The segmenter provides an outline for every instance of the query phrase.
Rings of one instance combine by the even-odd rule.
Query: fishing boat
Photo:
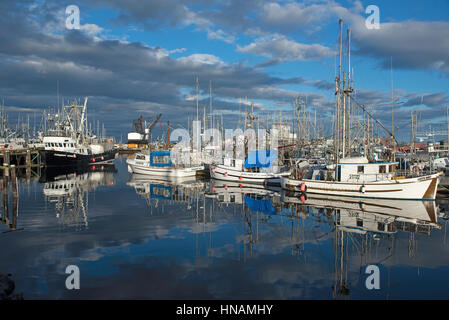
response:
[[[281,177],[281,187],[286,190],[299,191],[315,194],[321,194],[333,196],[344,196],[364,198],[395,199],[422,200],[435,200],[438,186],[440,173],[423,176],[408,178],[401,176],[396,176],[395,173],[397,162],[369,162],[366,157],[343,158],[335,167],[334,165],[317,167],[312,166],[301,168],[295,168],[292,175],[288,177]]]
[[[193,177],[200,174],[204,171],[204,165],[199,165],[193,166],[173,163],[172,158],[172,152],[166,150],[161,151],[151,151],[138,153],[134,156],[129,157],[126,161],[128,165],[128,172],[133,173],[142,174],[167,178],[174,178]]]
[[[114,147],[113,138],[105,139],[98,137],[87,131],[87,116],[86,118],[87,96],[84,101],[84,105],[78,105],[74,102],[69,106],[64,106],[61,114],[52,115],[49,119],[51,126],[48,128],[47,133],[43,138],[44,149],[40,151],[41,157],[46,166],[73,166],[80,167],[97,164],[102,164],[112,162],[116,157],[119,151]]]
[[[365,106],[361,105],[354,97],[351,78],[352,70],[350,66],[350,30],[348,30],[348,72],[343,72],[340,64],[338,74],[335,79],[336,85],[335,95],[336,99],[334,142],[334,146],[332,164],[324,166],[310,166],[299,164],[292,170],[292,174],[288,177],[281,177],[281,185],[283,189],[333,196],[385,199],[435,200],[438,186],[440,173],[411,177],[396,175],[396,168],[399,163],[394,161],[394,153],[396,141],[394,133],[394,124],[391,131],[370,113]],[[350,120],[364,121],[363,119],[374,121],[387,132],[393,144],[393,152],[388,155],[388,161],[376,161],[376,157],[373,156],[375,147],[374,141],[367,138],[370,134],[365,129],[363,136],[353,131],[351,136]],[[342,48],[342,20],[340,20],[340,63]],[[363,113],[363,117],[349,112],[356,107]],[[370,161],[367,156],[371,156]]]
[[[210,166],[210,176],[214,179],[235,182],[260,184],[264,185],[279,185],[281,177],[291,175],[287,168],[281,168],[273,164],[277,155],[277,150],[255,150],[250,152],[247,158],[243,162],[243,159],[233,158],[227,157],[223,158],[223,164],[215,164]]]

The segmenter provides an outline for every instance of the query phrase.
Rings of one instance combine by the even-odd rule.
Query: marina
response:
[[[169,134],[173,129],[168,120],[165,135],[158,137],[151,133],[164,114],[135,120],[126,144],[105,135],[105,128],[91,129],[86,96],[81,104],[79,99],[64,105],[57,112],[43,114],[44,125],[35,138],[20,139],[11,133],[0,148],[2,205],[0,230],[7,259],[0,260],[0,272],[7,271],[6,283],[14,283],[16,291],[3,295],[3,299],[90,299],[94,298],[113,299],[405,299],[425,296],[449,298],[449,293],[437,275],[446,270],[447,232],[449,214],[448,151],[430,141],[420,146],[413,139],[411,144],[395,147],[393,134],[386,130],[391,139],[368,137],[369,127],[365,127],[364,139],[353,139],[335,116],[333,140],[320,135],[305,112],[307,107],[300,96],[293,104],[293,118],[290,124],[273,115],[265,118],[267,125],[260,131],[261,116],[252,109],[242,115],[243,125],[221,139],[225,130],[219,123],[211,135],[206,129],[208,121],[196,119],[183,134],[189,136],[186,143]],[[60,287],[65,275],[61,265],[72,264],[83,268],[83,292],[75,293]],[[374,264],[382,270],[381,288],[374,293],[366,291],[362,269]],[[420,286],[415,290],[403,284],[410,272],[417,272]],[[351,91],[337,91],[336,113],[342,112],[343,98]],[[14,254],[20,251],[29,252],[24,255]],[[341,118],[351,118],[343,112]]]

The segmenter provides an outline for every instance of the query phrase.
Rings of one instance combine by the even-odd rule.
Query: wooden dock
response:
[[[42,166],[43,166],[42,160],[38,149],[5,149],[0,151],[0,171],[4,177],[9,177],[12,173],[13,169],[15,176],[20,177],[24,177],[29,181],[32,175],[40,176]]]

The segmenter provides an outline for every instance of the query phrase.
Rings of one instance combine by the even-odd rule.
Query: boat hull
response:
[[[239,183],[246,183],[266,185],[280,185],[280,177],[290,175],[290,172],[282,173],[276,173],[254,172],[250,172],[240,171],[235,169],[231,167],[220,165],[211,165],[210,170],[210,177],[214,179]]]
[[[45,150],[39,151],[43,162],[46,166],[51,167],[67,166],[78,167],[112,162],[116,157],[119,150],[113,149],[102,153],[92,155],[76,154],[72,152],[68,152],[51,150]]]
[[[193,177],[200,174],[204,170],[204,166],[199,166],[186,168],[164,167],[157,167],[140,165],[136,164],[131,161],[127,161],[128,167],[128,172],[133,173],[147,175],[158,177],[171,178],[176,178]]]
[[[316,194],[321,194],[333,196],[340,196],[366,198],[387,199],[420,200],[435,200],[439,181],[439,174],[436,174],[422,177],[364,183],[334,182],[316,180],[300,179],[293,179],[286,177],[281,177],[281,187],[286,190],[296,191],[300,191],[301,184],[305,184],[307,188],[307,193]]]

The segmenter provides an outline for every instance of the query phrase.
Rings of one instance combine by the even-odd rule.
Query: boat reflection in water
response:
[[[348,269],[356,270],[348,264],[355,261],[354,256],[360,260],[358,269],[363,271],[365,266],[373,264],[375,265],[388,264],[390,259],[399,252],[394,252],[395,246],[395,237],[398,230],[409,233],[408,250],[408,255],[410,259],[415,255],[416,243],[415,234],[421,234],[429,236],[433,229],[441,229],[438,219],[438,209],[434,201],[415,201],[393,200],[365,199],[345,197],[329,197],[317,195],[306,197],[302,194],[285,192],[281,196],[282,205],[294,215],[300,214],[307,219],[318,219],[334,226],[333,235],[334,259],[334,284],[332,288],[332,298],[349,298],[350,292],[350,284],[360,282],[360,275],[353,271],[348,273]],[[380,244],[386,240],[387,244]]]
[[[249,199],[260,200],[265,200],[272,196],[279,195],[281,190],[280,187],[262,187],[264,186],[248,183],[240,183],[211,179],[209,183],[209,189],[205,197],[216,199],[220,203],[228,203],[245,204],[251,206],[258,205],[254,202]]]
[[[302,206],[311,207],[318,209],[334,210],[336,226],[340,229],[351,232],[364,234],[368,232],[391,234],[396,232],[398,228],[402,229],[407,225],[413,225],[429,231],[433,228],[439,228],[437,221],[437,208],[434,201],[415,201],[393,200],[349,198],[351,197],[342,198],[317,195],[311,195],[301,200],[301,194],[285,192],[282,197],[282,202],[293,205],[298,204]]]
[[[102,165],[98,166],[90,166],[83,169],[71,168],[72,167],[53,168],[47,167],[39,181],[44,184],[43,189],[44,197],[46,201],[55,205],[56,216],[61,223],[66,226],[83,227],[88,228],[88,197],[90,192],[101,186],[109,186],[114,185],[114,175],[117,171],[114,165]]]
[[[307,261],[316,259],[316,252],[306,250],[313,243],[323,246],[326,240],[332,241],[333,261],[332,297],[336,299],[341,298],[349,298],[352,287],[364,286],[365,277],[361,277],[360,271],[369,264],[382,265],[389,264],[392,257],[401,255],[404,248],[395,248],[395,242],[398,247],[402,240],[395,241],[398,231],[408,233],[408,257],[413,258],[417,246],[415,237],[417,233],[428,237],[433,229],[440,229],[437,204],[431,201],[375,200],[345,197],[329,197],[317,195],[310,196],[277,189],[269,189],[257,186],[211,180],[206,197],[213,199],[220,205],[241,207],[243,230],[243,235],[239,239],[244,245],[244,253],[249,252],[251,256],[258,247],[276,245],[274,241],[284,241],[282,233],[277,240],[265,231],[271,229],[270,233],[280,225],[289,225],[289,243],[291,254],[296,256],[299,263],[307,264]]]
[[[273,187],[216,180],[203,181],[192,179],[160,180],[133,174],[127,185],[135,189],[138,195],[146,200],[153,216],[150,224],[146,226],[154,236],[155,242],[165,238],[175,241],[175,236],[180,236],[180,254],[185,260],[192,252],[192,260],[188,267],[192,272],[209,273],[225,283],[233,283],[230,287],[223,287],[215,297],[247,297],[273,296],[267,293],[232,291],[233,286],[244,281],[248,267],[254,268],[252,275],[257,283],[270,288],[270,292],[282,292],[278,297],[297,298],[308,298],[308,293],[302,288],[313,288],[314,292],[312,297],[342,299],[351,298],[388,298],[390,292],[397,293],[400,289],[394,284],[401,280],[401,267],[414,264],[415,259],[432,254],[423,248],[439,237],[431,238],[431,233],[441,228],[438,222],[440,218],[436,203],[431,201],[375,200],[345,197],[331,197],[294,193]],[[368,265],[378,265],[382,274],[381,291],[368,291],[365,286],[365,270]],[[234,269],[232,275],[225,272],[222,266],[231,260]],[[209,285],[208,281],[199,277],[197,285]],[[427,267],[426,259],[422,259],[421,267]],[[421,246],[416,245],[419,239]],[[164,249],[160,254],[165,256]]]
[[[158,208],[162,204],[184,204],[188,210],[192,209],[192,204],[198,201],[201,193],[203,193],[205,189],[205,181],[199,180],[195,177],[179,177],[167,178],[133,173],[127,184],[128,186],[133,187],[138,195],[145,199],[150,208],[150,213],[153,214],[153,208]]]

